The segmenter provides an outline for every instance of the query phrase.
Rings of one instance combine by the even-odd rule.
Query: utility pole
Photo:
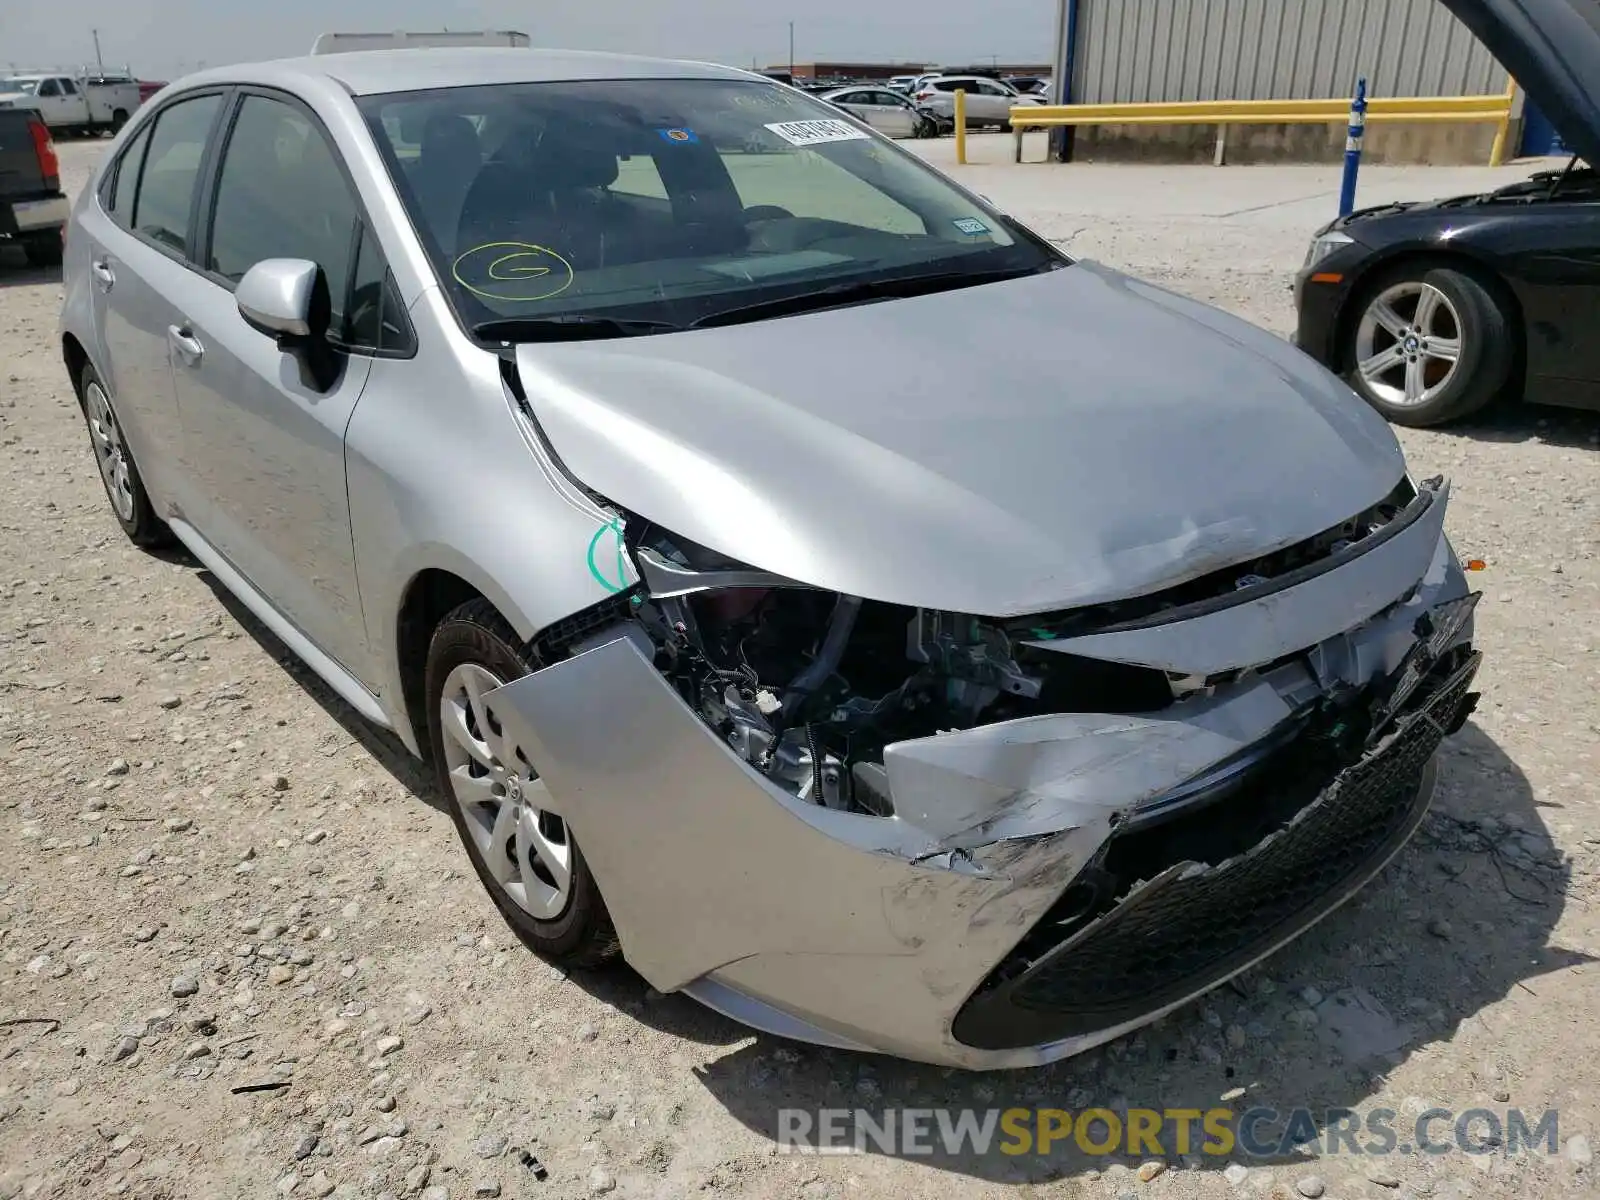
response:
[[[95,49],[97,66],[103,76],[104,68],[97,28],[91,30]]]
[[[794,23],[791,19],[788,23],[789,42],[788,71],[792,82],[794,74],[795,59],[794,42]]]

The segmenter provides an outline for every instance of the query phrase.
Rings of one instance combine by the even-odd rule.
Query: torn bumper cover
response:
[[[1431,796],[1433,752],[1470,712],[1478,655],[1469,648],[1472,597],[1438,529],[1422,552],[1428,570],[1355,626],[1282,662],[1241,673],[1150,717],[1071,712],[1009,721],[893,744],[883,755],[895,814],[885,817],[815,805],[775,785],[732,752],[663,679],[635,638],[621,636],[507,685],[493,696],[508,737],[520,745],[548,787],[548,807],[566,821],[601,885],[628,962],[661,991],[682,990],[747,1025],[797,1039],[973,1068],[1020,1067],[1072,1055],[1154,1019],[1246,968],[1326,915],[1380,869],[1418,826]],[[1276,608],[1293,600],[1283,592],[1253,602]]]

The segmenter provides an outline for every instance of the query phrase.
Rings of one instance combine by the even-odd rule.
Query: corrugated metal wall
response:
[[[1343,98],[1351,95],[1357,75],[1365,73],[1374,96],[1489,94],[1504,91],[1507,75],[1485,48],[1436,0],[1080,0],[1072,100],[1086,103],[1235,99]]]

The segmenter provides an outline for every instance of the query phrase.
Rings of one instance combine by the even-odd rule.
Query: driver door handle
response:
[[[189,325],[169,325],[168,332],[169,341],[188,366],[197,364],[204,354],[204,346],[194,335]]]
[[[98,260],[91,263],[91,271],[103,291],[108,291],[115,285],[115,274],[106,260]]]

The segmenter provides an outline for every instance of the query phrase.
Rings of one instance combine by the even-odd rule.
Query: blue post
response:
[[[1351,105],[1339,205],[1339,216],[1346,216],[1353,210],[1367,107],[1367,82],[1364,76],[1358,79],[1356,92]]]

